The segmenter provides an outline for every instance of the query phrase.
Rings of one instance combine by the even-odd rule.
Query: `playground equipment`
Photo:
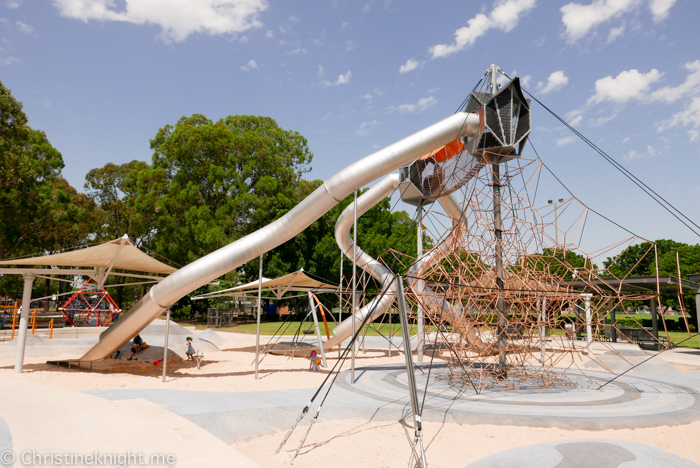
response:
[[[104,288],[91,283],[89,279],[80,289],[73,294],[59,310],[64,316],[70,326],[94,326],[101,327],[108,326],[119,314],[121,310]]]
[[[397,260],[408,269],[406,302],[419,318],[418,353],[426,343],[426,335],[420,326],[421,315],[434,327],[433,349],[448,349],[452,373],[479,388],[493,384],[515,385],[535,379],[546,385],[558,376],[551,370],[575,353],[589,352],[609,311],[629,300],[648,300],[659,297],[660,286],[654,291],[628,293],[612,284],[627,277],[612,277],[595,266],[591,256],[578,248],[589,209],[573,198],[567,201],[569,213],[576,204],[582,212],[570,219],[571,227],[560,229],[560,214],[552,220],[550,206],[538,207],[529,187],[537,187],[540,161],[522,159],[522,151],[530,133],[529,101],[523,96],[517,77],[499,87],[496,66],[491,66],[482,80],[484,86],[470,94],[464,110],[357,162],[332,177],[290,212],[271,224],[178,270],[153,288],[116,323],[100,336],[100,342],[77,361],[105,359],[182,296],[292,238],[354,191],[375,180],[381,179],[339,215],[334,235],[342,252],[376,281],[378,294],[363,307],[350,308],[350,316],[334,328],[334,335],[321,346],[326,351],[352,336],[356,328],[382,315],[398,297],[400,282],[388,264]],[[423,208],[438,203],[441,209],[430,209],[426,216],[441,219],[431,234],[435,247],[413,259],[391,251],[381,259],[372,258],[350,239],[350,229],[356,215],[360,216],[398,188],[404,201],[419,206],[418,223],[423,219]],[[563,332],[567,323],[578,333],[586,332],[583,346]],[[631,245],[639,239],[632,237],[616,245]],[[562,219],[570,216],[562,205]]]
[[[163,280],[107,330],[101,336],[98,344],[77,361],[89,361],[106,359],[178,299],[207,283],[291,239],[355,190],[375,180],[412,162],[416,159],[461,137],[478,138],[484,128],[482,116],[475,112],[459,112],[435,124],[356,162],[329,179],[297,206],[284,216],[267,226],[184,267]]]

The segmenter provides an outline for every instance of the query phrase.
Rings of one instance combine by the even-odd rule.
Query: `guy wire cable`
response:
[[[523,88],[524,92],[571,131],[608,162],[668,212],[700,238],[700,233],[691,227],[676,214],[677,213],[686,220],[700,230],[700,226],[693,221],[671,203],[657,193],[623,166],[615,160],[567,122],[530,93]],[[511,78],[504,73],[505,77]]]
[[[352,337],[349,344],[348,344],[343,352],[341,357],[332,368],[327,375],[310,400],[304,408],[294,424],[289,430],[283,439],[281,443],[275,452],[276,455],[286,442],[293,431],[306,414],[328,380],[339,365],[342,367],[342,363],[344,363],[351,348],[361,329],[361,326]],[[364,326],[364,324],[372,314],[370,313],[363,319],[362,326]],[[385,295],[389,288],[385,288],[380,298]],[[332,387],[332,382],[327,392],[326,393],[326,398]],[[338,371],[332,381],[333,383],[340,372]],[[325,396],[323,400],[325,402]]]
[[[617,375],[600,386],[595,390],[599,390],[615,380],[641,365],[667,351],[671,348],[669,347],[653,355],[623,372]],[[700,333],[697,333],[693,335],[676,344],[677,346],[693,338],[698,337]]]

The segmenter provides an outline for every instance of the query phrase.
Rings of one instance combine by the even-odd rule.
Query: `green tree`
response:
[[[607,270],[613,275],[619,278],[627,276],[655,276],[657,267],[656,259],[658,256],[658,274],[662,276],[678,276],[678,265],[682,277],[687,279],[687,275],[700,273],[700,244],[691,245],[667,239],[660,239],[652,243],[644,242],[630,246],[616,258],[608,258],[604,263]],[[696,318],[697,310],[695,300],[695,292],[682,296],[686,311],[692,316]],[[661,304],[670,307],[679,307],[678,295],[674,293],[661,293]],[[691,321],[697,323],[695,318]]]
[[[70,196],[62,196],[65,183],[55,184],[64,165],[61,154],[52,146],[43,132],[29,128],[21,103],[14,99],[10,91],[0,83],[0,217],[3,221],[0,225],[0,259],[42,247],[39,241],[40,234],[50,228],[62,215],[65,210],[64,204],[70,202]]]
[[[154,152],[152,166],[138,172],[135,208],[142,222],[150,221],[154,229],[152,247],[163,255],[181,264],[186,264],[270,223],[297,204],[299,200],[301,177],[307,170],[312,157],[305,138],[293,131],[281,129],[273,119],[267,117],[247,116],[230,116],[215,123],[200,114],[180,118],[176,125],[167,125],[159,130],[151,145]]]
[[[152,230],[142,220],[135,208],[135,199],[137,195],[137,182],[140,171],[148,170],[149,166],[146,162],[135,160],[121,165],[109,163],[102,167],[90,170],[86,176],[85,188],[88,196],[92,199],[99,208],[97,224],[95,234],[99,240],[105,240],[114,239],[126,234],[137,247],[148,243]]]
[[[551,275],[555,277],[569,279],[586,272],[598,268],[590,259],[571,250],[545,248],[541,254],[530,255],[522,258],[521,262],[526,262],[527,268],[536,271],[540,271],[547,275]],[[516,273],[522,269],[522,264],[519,262],[508,268]]]

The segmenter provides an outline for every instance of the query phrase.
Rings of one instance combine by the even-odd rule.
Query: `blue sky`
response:
[[[326,179],[352,162],[452,114],[492,62],[509,74],[519,74],[526,88],[696,222],[700,216],[700,173],[698,162],[700,138],[700,37],[697,31],[700,3],[694,0],[581,0],[574,2],[530,0],[399,2],[220,0],[4,0],[0,5],[0,79],[24,105],[32,127],[43,130],[67,162],[63,175],[80,190],[88,169],[138,159],[150,161],[149,141],[160,127],[197,112],[215,120],[233,114],[270,115],[284,128],[296,130],[306,137],[315,156],[310,178]],[[539,107],[533,104],[533,142],[543,159],[571,190],[586,203],[641,236],[699,243],[698,238],[655,204]],[[623,235],[608,224],[591,220],[591,247],[608,243]],[[550,178],[542,178],[541,198],[566,198],[566,192]]]

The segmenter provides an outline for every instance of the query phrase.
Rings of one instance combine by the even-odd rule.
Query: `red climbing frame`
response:
[[[74,293],[66,303],[59,310],[66,318],[69,326],[107,326],[117,317],[121,310],[104,288],[98,289],[88,280],[81,289]]]

